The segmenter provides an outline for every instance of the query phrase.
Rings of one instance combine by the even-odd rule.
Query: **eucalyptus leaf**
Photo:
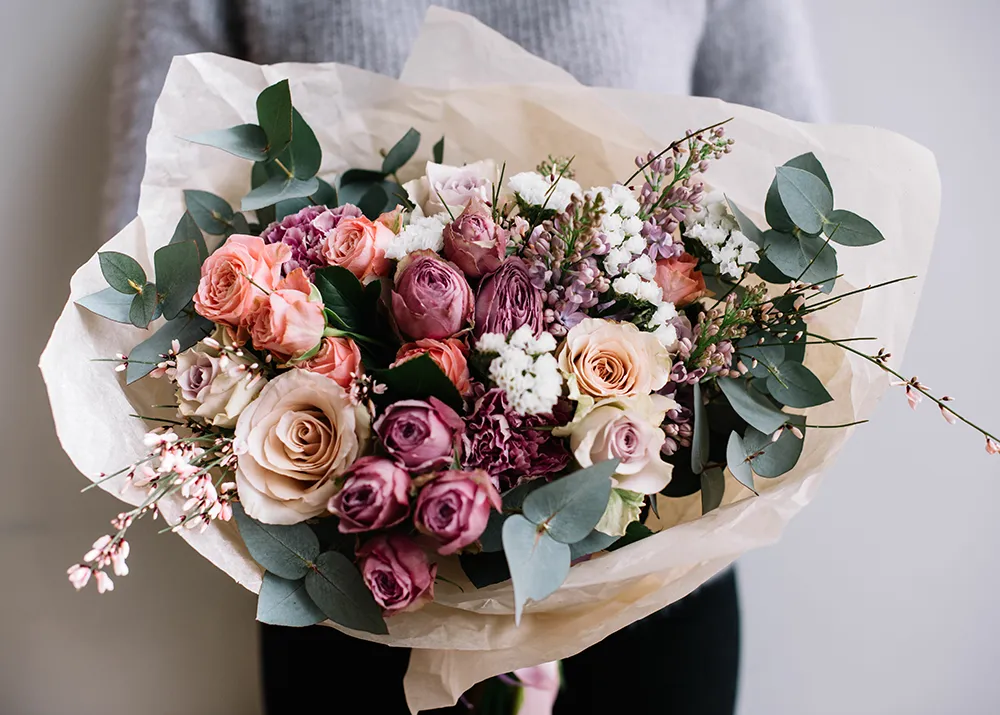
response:
[[[185,211],[178,223],[170,240],[170,244],[184,243],[192,240],[198,248],[199,258],[202,262],[208,257],[209,253],[202,232],[189,211]]]
[[[766,282],[778,285],[786,284],[791,282],[792,278],[782,273],[767,256],[766,253],[761,256],[759,261],[753,268],[752,272]]]
[[[251,556],[256,562],[275,575],[288,579],[298,579],[306,576],[320,552],[318,537],[306,524],[280,525],[262,523],[250,517],[239,503],[235,503],[233,511],[240,534]]]
[[[823,404],[834,400],[822,383],[810,370],[800,363],[796,362],[789,362],[782,365],[778,371],[767,378],[767,387],[770,394],[781,403],[790,407],[799,408],[807,408]]]
[[[752,334],[740,340],[737,344],[737,353],[753,377],[765,379],[780,367],[785,360],[785,350],[783,346],[770,344],[758,345],[757,343],[760,337],[764,337],[766,344],[775,339],[769,334]]]
[[[580,558],[605,550],[612,544],[624,537],[620,537],[606,534],[599,531],[595,530],[583,539],[570,545],[570,550],[571,560],[575,561]]]
[[[275,625],[294,627],[303,627],[320,623],[327,618],[308,595],[303,579],[294,580],[284,579],[266,570],[258,597],[256,618],[259,622]]]
[[[262,161],[268,158],[268,143],[267,136],[262,128],[255,124],[242,124],[225,129],[208,131],[185,137],[187,141],[220,149],[238,157],[254,161]]]
[[[827,222],[824,226],[824,233],[835,243],[848,246],[864,246],[876,244],[884,240],[884,236],[872,223],[858,215],[846,210],[834,210],[828,217]]]
[[[357,202],[357,206],[366,217],[373,220],[383,213],[387,206],[389,199],[386,191],[382,184],[373,184],[363,195]]]
[[[98,252],[99,262],[103,276],[110,286],[117,291],[124,294],[135,294],[140,292],[147,282],[147,277],[141,265],[133,258],[122,252]]]
[[[337,190],[329,183],[322,179],[318,179],[319,188],[316,193],[311,196],[312,200],[317,204],[331,208],[336,208],[338,205],[338,197]]]
[[[143,288],[141,292],[133,296],[129,311],[129,320],[136,327],[145,329],[153,319],[157,309],[157,287],[152,283],[147,283]]]
[[[607,507],[612,487],[611,477],[618,465],[618,460],[608,460],[555,480],[531,492],[524,500],[523,509],[524,518],[543,528],[552,539],[567,544],[575,543],[587,537],[602,518]]]
[[[607,551],[614,551],[646,538],[656,533],[644,524],[638,522],[634,522],[628,525],[625,535],[608,547]]]
[[[443,162],[445,143],[445,138],[443,135],[433,146],[432,154],[433,162],[439,164]]]
[[[751,458],[750,463],[753,470],[759,477],[772,478],[785,474],[795,466],[802,452],[803,442],[789,430],[783,430],[777,441],[772,441],[771,436],[749,426],[743,437],[744,454]],[[804,434],[804,417],[792,415],[789,421],[797,425]]]
[[[826,187],[830,192],[832,197],[833,190],[831,183],[823,166],[814,153],[810,152],[798,156],[786,162],[784,166],[803,170],[808,172],[818,178]]]
[[[511,577],[506,558],[503,552],[502,547],[494,551],[475,554],[464,553],[459,556],[459,563],[468,580],[477,588],[482,588],[509,580]]]
[[[383,174],[393,174],[401,168],[413,157],[419,146],[421,136],[419,132],[411,127],[404,135],[386,154],[383,160],[382,169]]]
[[[504,552],[512,578],[515,598],[515,622],[519,625],[524,606],[529,601],[539,602],[556,591],[563,583],[568,575],[571,561],[571,551],[568,545],[555,540],[522,515],[512,515],[505,523],[503,529]]]
[[[719,386],[731,405],[738,415],[751,425],[765,433],[771,434],[787,422],[789,416],[776,408],[762,395],[750,386],[747,381],[743,379],[724,378],[718,380]]]
[[[723,470],[717,467],[713,467],[701,473],[701,487],[702,509],[703,514],[707,514],[720,506],[724,497],[725,483],[725,476]]]
[[[315,567],[306,574],[305,583],[308,595],[329,619],[346,628],[376,634],[387,634],[388,630],[379,608],[357,569],[346,556],[336,551],[327,551],[317,557]]]
[[[462,397],[451,381],[429,355],[425,354],[406,361],[392,368],[371,371],[372,379],[386,386],[385,394],[377,396],[376,402],[382,404],[409,399],[426,400],[431,397],[437,398],[457,411],[461,412],[463,405]]]
[[[199,228],[209,235],[224,235],[231,224],[233,217],[233,212],[230,204],[220,197],[209,192],[198,190],[184,190],[185,205]]]
[[[750,463],[746,459],[746,453],[742,438],[737,432],[731,432],[727,447],[727,466],[729,470],[738,481],[756,494],[758,494],[754,484],[753,475]]]
[[[177,340],[181,351],[185,350],[213,332],[215,328],[213,323],[195,314],[183,314],[161,326],[153,335],[132,349],[128,355],[128,366],[126,372],[126,383],[131,384],[150,373],[164,359],[162,355],[166,354],[171,348],[172,340]]]
[[[291,96],[288,80],[284,79],[264,89],[258,96],[256,103],[258,122],[267,139],[267,157],[272,159],[280,154],[291,142],[293,135],[293,121]]]
[[[322,162],[322,152],[321,147],[312,129],[297,110],[292,107],[292,134],[290,142],[277,158],[297,179],[305,181],[314,177],[319,170]]]
[[[791,221],[800,229],[809,235],[821,233],[824,222],[833,210],[833,194],[820,178],[807,171],[789,166],[782,166],[776,170],[776,183],[781,203]]]
[[[762,245],[766,251],[766,259],[782,274],[790,279],[796,279],[805,268],[806,264],[803,260],[802,248],[798,238],[790,233],[771,229],[762,234]]]
[[[726,201],[729,208],[735,217],[740,230],[745,236],[759,246],[763,245],[762,235],[763,233],[751,219],[745,215],[741,209],[732,201],[726,196]]]
[[[253,233],[248,222],[246,217],[241,213],[234,213],[231,227],[227,232],[227,236],[233,234],[247,235]]]
[[[115,322],[126,324],[132,323],[129,315],[131,306],[135,296],[130,294],[123,294],[110,287],[98,292],[80,298],[74,303],[97,315]],[[154,321],[158,316],[159,310],[153,316]]]
[[[198,288],[201,274],[199,249],[194,241],[179,243],[172,243],[158,249],[154,255],[154,265],[158,291],[162,301],[162,313],[169,320],[175,318],[191,301]]]
[[[318,180],[314,177],[304,181],[293,177],[281,176],[272,176],[263,184],[253,189],[242,199],[241,206],[242,211],[253,211],[276,204],[283,200],[308,197],[319,189]]]
[[[274,220],[279,222],[285,217],[296,213],[312,204],[308,198],[297,198],[295,199],[290,199],[277,202],[274,206],[275,213]]]
[[[804,270],[799,280],[807,284],[818,284],[822,293],[829,293],[833,290],[839,270],[836,250],[833,245],[819,237],[803,236],[799,238],[803,256]]]
[[[709,459],[709,426],[700,383],[696,383],[693,387],[693,415],[694,423],[693,428],[691,458],[691,469],[696,474],[702,473]]]
[[[772,229],[777,231],[789,233],[796,228],[784,207],[777,186],[776,178],[771,184],[766,195],[765,204],[765,215],[767,222]]]

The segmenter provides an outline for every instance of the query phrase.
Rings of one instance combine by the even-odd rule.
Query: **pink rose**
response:
[[[254,312],[248,324],[249,333],[253,344],[257,349],[268,350],[284,360],[306,353],[319,343],[326,325],[323,304],[310,300],[310,293],[301,289],[310,287],[302,269],[296,269],[268,295],[257,299]]]
[[[342,387],[349,390],[356,376],[360,376],[362,372],[361,353],[356,343],[349,338],[337,337],[325,337],[317,354],[297,366],[300,368],[323,375],[333,380]]]
[[[703,274],[697,270],[698,260],[690,254],[684,253],[679,256],[657,261],[655,279],[656,283],[661,287],[665,301],[674,303],[679,309],[708,294]]]
[[[374,427],[386,450],[391,456],[411,471],[429,470],[451,465],[464,427],[463,421],[454,410],[436,398],[432,397],[426,402],[419,400],[403,400],[390,405],[375,423]]]
[[[442,341],[430,339],[424,339],[404,344],[399,350],[395,361],[390,367],[397,366],[413,358],[426,354],[435,362],[453,383],[462,395],[468,395],[471,391],[470,373],[467,361],[467,347],[460,339],[450,338]]]
[[[199,287],[194,299],[196,311],[208,320],[235,328],[244,324],[252,312],[256,299],[262,296],[262,291],[272,291],[281,279],[281,265],[291,257],[291,250],[283,244],[266,245],[262,238],[245,235],[233,235],[202,264]]]
[[[343,488],[329,501],[328,510],[340,517],[339,531],[343,533],[357,533],[384,529],[397,525],[409,515],[409,493],[411,482],[409,474],[390,460],[374,456],[367,456],[359,459],[343,474]]]
[[[529,326],[536,337],[541,334],[543,327],[543,310],[544,294],[532,285],[526,264],[520,257],[512,256],[504,261],[498,270],[484,278],[479,285],[476,301],[474,334],[478,337],[486,333],[496,333],[508,335],[524,325]]]
[[[324,237],[322,252],[329,264],[343,267],[351,271],[359,280],[366,282],[375,278],[388,275],[389,263],[385,256],[385,249],[393,237],[392,231],[383,223],[370,221],[365,216],[342,218],[333,230]]]
[[[415,610],[434,597],[433,591],[437,565],[431,565],[424,551],[411,538],[397,534],[390,534],[377,537],[365,543],[357,552],[361,574],[368,588],[386,616],[406,610]]]
[[[397,326],[401,332],[414,339],[430,338],[441,339],[450,337],[463,330],[473,320],[474,298],[470,287],[464,275],[451,263],[442,259],[433,251],[421,250],[410,254],[400,261],[391,298],[391,310]]]
[[[507,238],[506,232],[493,221],[490,210],[477,198],[473,198],[459,216],[443,229],[444,255],[455,264],[468,276],[477,278],[497,270],[505,258]]]
[[[486,527],[491,508],[500,511],[502,507],[500,495],[491,482],[489,475],[484,470],[466,471],[453,470],[438,473],[420,490],[414,513],[414,524],[419,531],[435,538],[441,543],[437,553],[444,555],[452,554],[478,540]]]

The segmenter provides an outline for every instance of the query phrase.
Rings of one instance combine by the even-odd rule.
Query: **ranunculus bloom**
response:
[[[256,299],[262,296],[262,291],[272,291],[281,279],[282,264],[292,255],[290,249],[282,244],[267,245],[261,238],[247,235],[233,235],[202,264],[199,287],[194,299],[195,309],[200,315],[213,322],[236,328],[244,324],[252,312]]]
[[[254,311],[247,327],[254,347],[261,350],[269,350],[284,360],[309,352],[319,344],[326,325],[323,305],[310,299],[309,284],[301,269],[296,269],[269,294],[258,298],[255,304]]]
[[[399,350],[392,368],[414,358],[427,353],[453,383],[462,395],[467,395],[471,389],[470,373],[467,361],[467,347],[460,339],[450,338],[442,341],[430,339],[424,339],[404,344]]]
[[[445,555],[452,554],[478,540],[485,529],[491,509],[502,510],[501,497],[491,482],[488,474],[484,470],[466,471],[453,470],[439,473],[423,486],[418,496],[414,513],[414,524],[419,531],[433,537],[440,542],[438,553]]]
[[[329,264],[343,267],[351,271],[360,281],[365,282],[388,274],[390,264],[385,255],[385,249],[393,237],[392,231],[381,222],[373,222],[363,216],[341,219],[333,230],[326,235],[323,242],[323,254]]]
[[[232,428],[243,410],[256,398],[266,382],[262,375],[244,369],[252,363],[252,357],[239,357],[231,353],[226,356],[226,363],[224,367],[218,348],[200,343],[177,356],[175,379],[177,386],[178,409],[181,415],[190,418],[199,418],[214,426]]]
[[[697,270],[698,262],[696,258],[687,253],[683,253],[679,256],[657,261],[656,268],[655,280],[663,292],[663,300],[674,304],[679,308],[691,303],[707,294],[707,290],[703,274]]]
[[[365,583],[386,616],[406,610],[415,610],[427,602],[432,601],[437,565],[431,565],[426,554],[411,538],[398,534],[379,535],[365,543],[357,552],[360,570]]]
[[[395,278],[395,284],[391,298],[391,306],[393,317],[400,331],[413,339],[433,338],[440,339],[451,337],[462,330],[471,322],[474,308],[474,298],[466,278],[454,265],[428,250],[420,250],[410,254],[400,261]]]
[[[410,514],[409,493],[411,482],[409,474],[389,459],[373,456],[367,456],[359,459],[343,474],[341,490],[329,500],[328,510],[340,517],[339,531],[343,533],[358,533],[385,529],[398,524]]]
[[[323,375],[333,380],[347,391],[356,377],[362,374],[361,354],[358,346],[352,339],[341,337],[324,337],[319,352],[312,357],[298,364],[299,368]]]
[[[442,234],[444,255],[470,277],[477,278],[497,270],[505,258],[507,238],[505,231],[493,221],[490,209],[477,198],[473,198],[453,222],[445,226]]]
[[[620,460],[614,476],[616,488],[643,494],[654,494],[662,490],[670,481],[674,466],[663,461],[660,450],[665,440],[665,433],[660,428],[667,411],[679,407],[674,400],[657,394],[600,400],[569,424],[554,430],[555,436],[569,435],[571,449],[578,464],[584,468],[612,459]]]
[[[575,382],[576,388],[583,394],[598,398],[621,396],[645,395],[660,389],[666,384],[671,366],[670,356],[657,338],[651,333],[640,331],[634,324],[588,318],[570,329],[558,354],[560,370]]]
[[[427,401],[415,400],[405,400],[394,403],[387,408],[375,423],[374,427],[386,450],[392,457],[412,471],[430,470],[451,464],[464,424],[462,420],[454,410],[436,398],[432,397]]]
[[[270,224],[263,232],[261,236],[267,244],[278,243],[286,245],[291,251],[291,257],[284,266],[285,273],[289,273],[298,268],[302,268],[311,280],[317,267],[330,265],[323,254],[324,239],[343,219],[362,216],[362,212],[355,205],[345,204],[333,209],[322,206],[308,206],[295,213],[284,217],[281,221]]]
[[[474,198],[484,202],[491,198],[492,184],[496,176],[495,162],[487,159],[460,167],[428,162],[425,168],[425,175],[419,179],[408,182],[403,187],[411,200],[420,208],[424,215],[429,216],[446,211],[445,202],[453,214],[460,212]]]
[[[531,284],[526,264],[519,257],[511,257],[506,259],[497,271],[483,279],[477,294],[474,334],[478,337],[485,333],[496,333],[508,335],[521,326],[528,324],[536,338],[542,331],[543,294]]]
[[[318,374],[296,369],[282,373],[267,384],[257,399],[244,410],[236,424],[235,432],[238,466],[235,478],[240,499],[248,515],[261,522],[275,524],[295,524],[324,513],[329,500],[338,489],[337,479],[365,450],[369,441],[369,422],[367,410],[352,404],[345,390],[331,380]]]

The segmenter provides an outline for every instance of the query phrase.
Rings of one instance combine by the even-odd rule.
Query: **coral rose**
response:
[[[708,294],[703,274],[697,269],[698,263],[697,259],[689,254],[683,252],[680,256],[659,260],[656,264],[655,282],[659,285],[662,290],[664,301],[673,303],[678,308],[687,305]]]
[[[330,232],[324,237],[322,251],[324,256],[330,265],[340,266],[352,272],[360,281],[365,282],[388,275],[390,262],[385,258],[385,250],[395,234],[384,223],[371,221],[364,216],[342,218]]]
[[[245,235],[233,235],[203,263],[198,291],[194,297],[195,309],[200,315],[213,322],[236,328],[244,324],[252,311],[257,298],[261,297],[262,291],[273,291],[281,278],[282,264],[291,257],[291,248],[282,244],[266,244],[262,238]]]
[[[360,376],[362,372],[361,354],[358,346],[351,338],[337,337],[324,337],[318,353],[310,358],[299,363],[298,367],[330,378],[346,390],[350,389],[355,377]]]
[[[424,339],[405,344],[399,349],[395,361],[391,367],[397,366],[413,358],[426,354],[437,364],[462,395],[468,395],[471,390],[470,372],[467,361],[467,347],[461,340],[454,338],[449,338],[444,340]]]

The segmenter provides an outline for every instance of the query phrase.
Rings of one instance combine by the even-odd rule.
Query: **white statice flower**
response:
[[[510,177],[508,181],[508,188],[526,202],[533,205],[543,206],[561,213],[569,205],[572,195],[582,195],[582,189],[579,183],[564,176],[549,177],[535,172],[523,172]]]
[[[646,279],[635,273],[629,273],[616,279],[612,283],[612,287],[617,294],[632,296],[639,300],[650,303],[657,307],[662,300],[662,289],[654,281]]]
[[[409,254],[419,250],[428,250],[439,252],[443,249],[443,228],[451,222],[451,218],[446,211],[429,216],[418,215],[417,211],[411,217],[409,223],[394,237],[386,248],[385,254],[388,259],[400,260]]]
[[[685,222],[686,227],[685,236],[700,241],[710,252],[712,261],[720,266],[720,272],[735,278],[740,278],[743,266],[757,262],[759,258],[757,251],[759,246],[741,232],[735,219],[730,213],[724,197],[721,193],[713,193],[707,197],[703,206],[697,213],[689,211],[686,215]]]
[[[476,344],[476,351],[498,355],[490,362],[489,374],[492,381],[505,392],[509,406],[518,414],[541,414],[551,412],[562,393],[562,377],[553,354],[557,346],[555,338],[547,332],[536,338],[528,326],[523,326],[506,338],[503,334],[485,333]]]

